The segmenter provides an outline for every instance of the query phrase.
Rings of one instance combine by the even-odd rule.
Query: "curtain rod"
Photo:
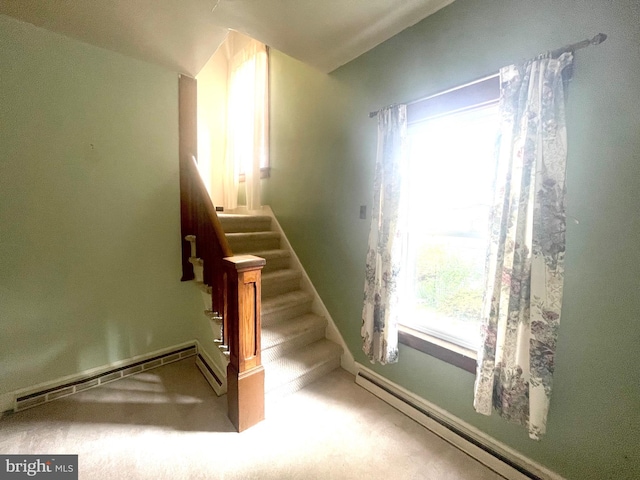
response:
[[[547,52],[553,57],[558,56],[565,52],[578,50],[593,45],[599,45],[607,39],[607,35],[603,33],[599,33],[592,38],[578,42],[553,50]],[[406,103],[411,104],[434,97],[443,93],[447,93],[453,89],[449,89],[449,90],[417,99]],[[380,110],[376,110],[369,113],[370,118],[376,117]],[[471,84],[495,76],[494,74],[469,83]]]

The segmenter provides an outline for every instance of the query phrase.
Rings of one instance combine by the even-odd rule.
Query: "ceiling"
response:
[[[330,72],[447,5],[454,0],[159,0],[0,0],[0,14],[4,14],[87,43],[164,66],[173,70],[195,76],[223,41],[229,29],[237,30],[316,68],[324,72]]]

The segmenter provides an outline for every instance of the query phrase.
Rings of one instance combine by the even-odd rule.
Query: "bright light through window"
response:
[[[233,59],[238,64],[233,68],[229,85],[228,122],[231,147],[237,166],[236,172],[241,175],[251,170],[255,161],[259,162],[259,168],[268,168],[268,162],[266,136],[266,130],[268,111],[267,74],[268,64],[266,48],[263,44],[253,41],[251,45],[236,55],[241,60]]]
[[[428,120],[411,126],[409,130],[410,146],[410,218],[408,267],[409,297],[405,300],[408,310],[403,322],[406,326],[476,351],[479,344],[479,324],[484,291],[484,272],[488,235],[489,210],[493,194],[493,181],[495,161],[494,148],[498,127],[497,104]]]

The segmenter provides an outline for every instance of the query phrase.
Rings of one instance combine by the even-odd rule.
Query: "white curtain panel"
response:
[[[267,85],[268,79],[267,70],[268,66],[266,46],[251,39],[241,50],[233,55],[229,63],[229,86],[227,116],[227,140],[224,179],[224,205],[226,209],[232,209],[237,207],[240,173],[245,175],[246,206],[250,210],[259,209],[261,205],[260,198],[260,167],[264,164],[267,153],[267,124],[268,110]]]

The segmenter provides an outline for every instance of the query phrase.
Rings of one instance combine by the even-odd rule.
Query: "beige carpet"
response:
[[[267,420],[241,434],[236,434],[226,416],[226,397],[216,397],[195,366],[192,358],[149,371],[0,419],[0,454],[79,454],[79,479],[360,479],[478,479],[495,480],[501,477],[356,385],[350,375],[339,369],[294,394],[267,405]]]

